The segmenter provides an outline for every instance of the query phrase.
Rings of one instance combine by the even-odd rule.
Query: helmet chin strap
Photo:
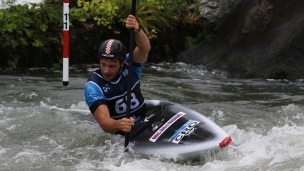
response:
[[[117,79],[122,72],[122,68],[123,68],[122,64],[120,64],[120,68],[117,74],[118,75],[116,75],[114,80]]]
[[[118,74],[118,75],[122,73],[122,65],[121,63],[120,68]]]

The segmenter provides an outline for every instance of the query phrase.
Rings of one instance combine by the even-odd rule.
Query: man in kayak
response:
[[[98,57],[100,60],[100,68],[94,71],[88,80],[85,86],[84,91],[85,100],[91,112],[100,126],[105,132],[123,135],[126,132],[130,132],[132,127],[136,122],[145,118],[146,112],[146,105],[140,89],[140,77],[143,67],[143,63],[147,60],[149,51],[151,50],[150,42],[147,36],[140,28],[138,23],[133,15],[129,15],[126,21],[126,29],[134,29],[134,33],[136,46],[133,52],[133,68],[130,113],[130,119],[126,118],[127,102],[128,74],[129,58],[129,54],[126,54],[126,49],[122,42],[114,39],[110,39],[102,42],[98,50]]]

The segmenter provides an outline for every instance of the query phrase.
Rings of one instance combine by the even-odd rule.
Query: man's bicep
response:
[[[95,115],[96,110],[102,105],[105,105],[106,103],[106,101],[102,99],[98,99],[100,100],[97,100],[90,106],[89,107],[90,110],[93,115]]]

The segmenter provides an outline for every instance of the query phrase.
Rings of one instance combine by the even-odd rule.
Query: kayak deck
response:
[[[146,100],[147,108],[147,116],[141,125],[140,129],[132,139],[134,151],[146,154],[169,154],[187,159],[193,159],[198,158],[205,153],[217,153],[231,142],[231,137],[217,125],[212,121],[203,115],[191,109],[185,107],[181,105],[166,101],[152,100]]]

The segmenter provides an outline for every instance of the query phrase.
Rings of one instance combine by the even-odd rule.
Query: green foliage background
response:
[[[62,1],[56,0],[46,0],[42,3],[31,3],[23,5],[14,5],[9,8],[0,9],[0,67],[12,69],[18,68],[41,67],[61,67],[62,61],[62,52],[63,6]],[[196,11],[197,7],[190,10],[187,8],[192,4],[198,4],[194,1],[188,2],[184,0],[137,0],[136,16],[142,28],[146,33],[150,39],[152,47],[150,55],[149,61],[156,62],[167,60],[174,61],[176,56],[181,52],[189,48],[199,42],[207,35],[210,28],[203,20]],[[131,10],[131,0],[79,0],[70,2],[70,50],[69,56],[71,64],[93,63],[97,62],[97,50],[100,43],[106,39],[113,38],[120,39],[128,47],[129,32],[125,27],[125,21]]]

